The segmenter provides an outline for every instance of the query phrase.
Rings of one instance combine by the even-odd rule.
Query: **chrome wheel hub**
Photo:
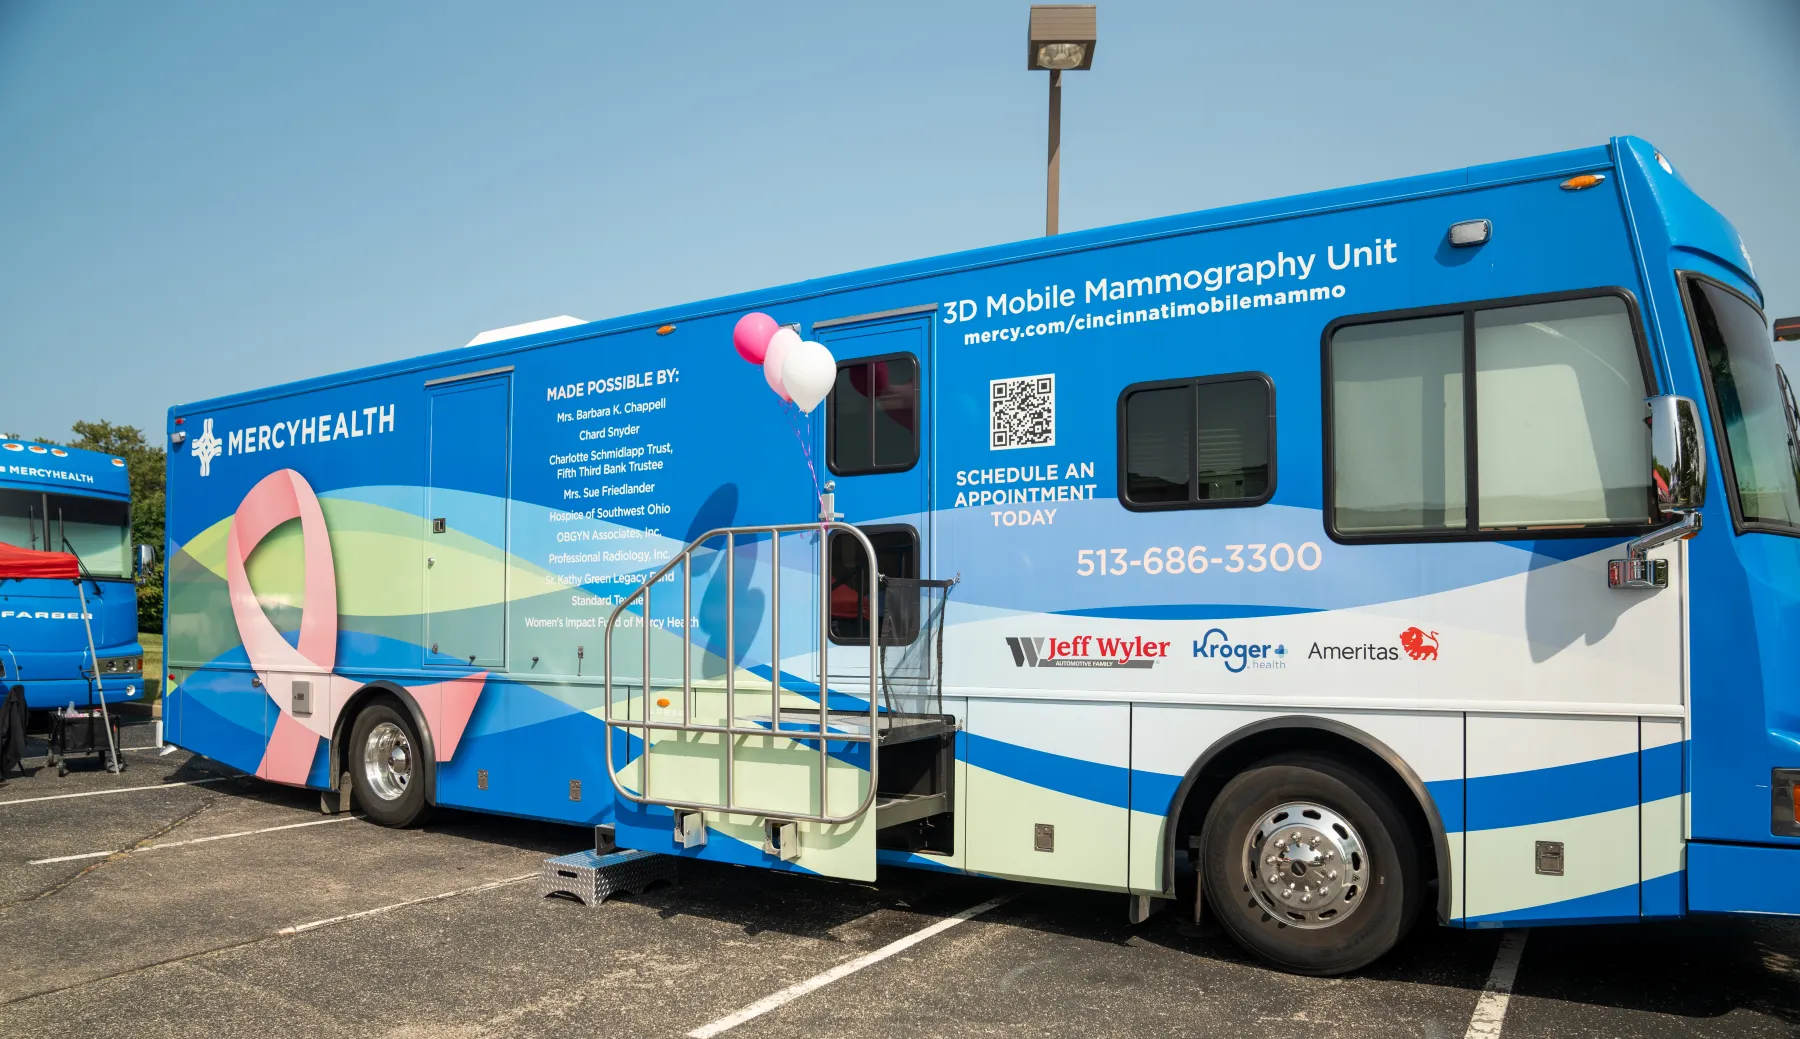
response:
[[[1360,836],[1342,816],[1320,805],[1296,801],[1271,809],[1252,827],[1245,844],[1243,863],[1246,884],[1268,914],[1286,925],[1304,929],[1320,929],[1338,924],[1355,911],[1365,895],[1368,864]]]
[[[412,770],[412,749],[404,729],[391,722],[381,722],[370,731],[363,753],[366,776],[374,794],[384,802],[400,799],[406,793]]]

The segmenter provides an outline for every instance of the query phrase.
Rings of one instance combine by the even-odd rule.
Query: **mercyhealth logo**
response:
[[[222,441],[214,434],[212,418],[206,418],[201,435],[192,442],[191,451],[200,462],[200,476],[205,477],[210,475],[210,465],[222,452]]]
[[[1005,638],[1017,667],[1108,668],[1147,669],[1153,667],[1157,659],[1166,659],[1170,643],[1166,641],[1149,641],[1140,636],[1129,638],[1098,637],[1084,635],[1067,638]]]
[[[1216,659],[1221,661],[1228,672],[1239,673],[1252,666],[1259,669],[1285,669],[1286,645],[1232,643],[1224,629],[1212,628],[1206,631],[1201,640],[1193,642],[1193,656],[1197,658]]]

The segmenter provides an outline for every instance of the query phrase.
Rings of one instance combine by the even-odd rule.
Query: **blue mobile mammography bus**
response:
[[[1793,415],[1780,390],[1753,268],[1734,229],[1647,142],[1621,137],[1601,147],[1017,243],[540,333],[171,409],[169,497],[167,736],[175,743],[281,782],[353,791],[374,819],[404,826],[434,804],[611,827],[621,847],[867,880],[888,864],[1124,892],[1135,917],[1195,888],[1235,939],[1283,968],[1333,974],[1371,962],[1425,912],[1459,928],[1636,920],[1705,912],[1800,913],[1800,814],[1800,678],[1786,655],[1800,629],[1800,514]],[[840,364],[835,390],[810,419],[784,408],[730,351],[734,322],[756,309],[828,346]]]
[[[130,542],[130,485],[124,459],[89,451],[0,438],[0,543],[31,550],[70,553],[79,559],[106,701],[141,700],[143,652],[138,640],[135,576],[141,564]],[[97,704],[78,589],[72,581],[35,578],[0,582],[0,684],[21,686],[30,711]]]

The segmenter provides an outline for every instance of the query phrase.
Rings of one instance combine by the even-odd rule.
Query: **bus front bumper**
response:
[[[68,679],[27,680],[17,682],[0,680],[8,688],[16,684],[22,686],[28,710],[37,711],[63,708],[72,703],[78,708],[100,703],[101,696],[95,691],[90,700],[91,681],[85,678]],[[145,700],[143,676],[139,674],[103,675],[104,700],[108,703],[127,703]]]
[[[1691,842],[1687,849],[1688,911],[1694,913],[1741,913],[1800,916],[1800,855],[1800,845],[1782,846],[1738,845]]]

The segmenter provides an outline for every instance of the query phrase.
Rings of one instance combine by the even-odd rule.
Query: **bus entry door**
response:
[[[828,346],[838,361],[837,379],[826,407],[825,457],[836,491],[835,507],[845,520],[861,528],[875,549],[877,569],[883,577],[913,580],[928,576],[932,533],[925,381],[929,368],[933,307],[924,312],[814,325],[814,338]],[[830,638],[847,646],[867,639],[870,611],[861,590],[868,587],[860,550],[841,534],[833,540],[830,564]],[[845,693],[853,686],[868,689],[868,654],[835,651],[830,658],[832,678],[842,680]],[[895,618],[917,618],[916,604],[896,602],[880,611]],[[914,631],[884,631],[884,643],[910,642]],[[904,594],[890,587],[888,595]]]
[[[504,666],[507,565],[510,374],[445,383],[428,389],[429,419],[427,525],[424,566],[425,658],[428,664],[498,668]]]

